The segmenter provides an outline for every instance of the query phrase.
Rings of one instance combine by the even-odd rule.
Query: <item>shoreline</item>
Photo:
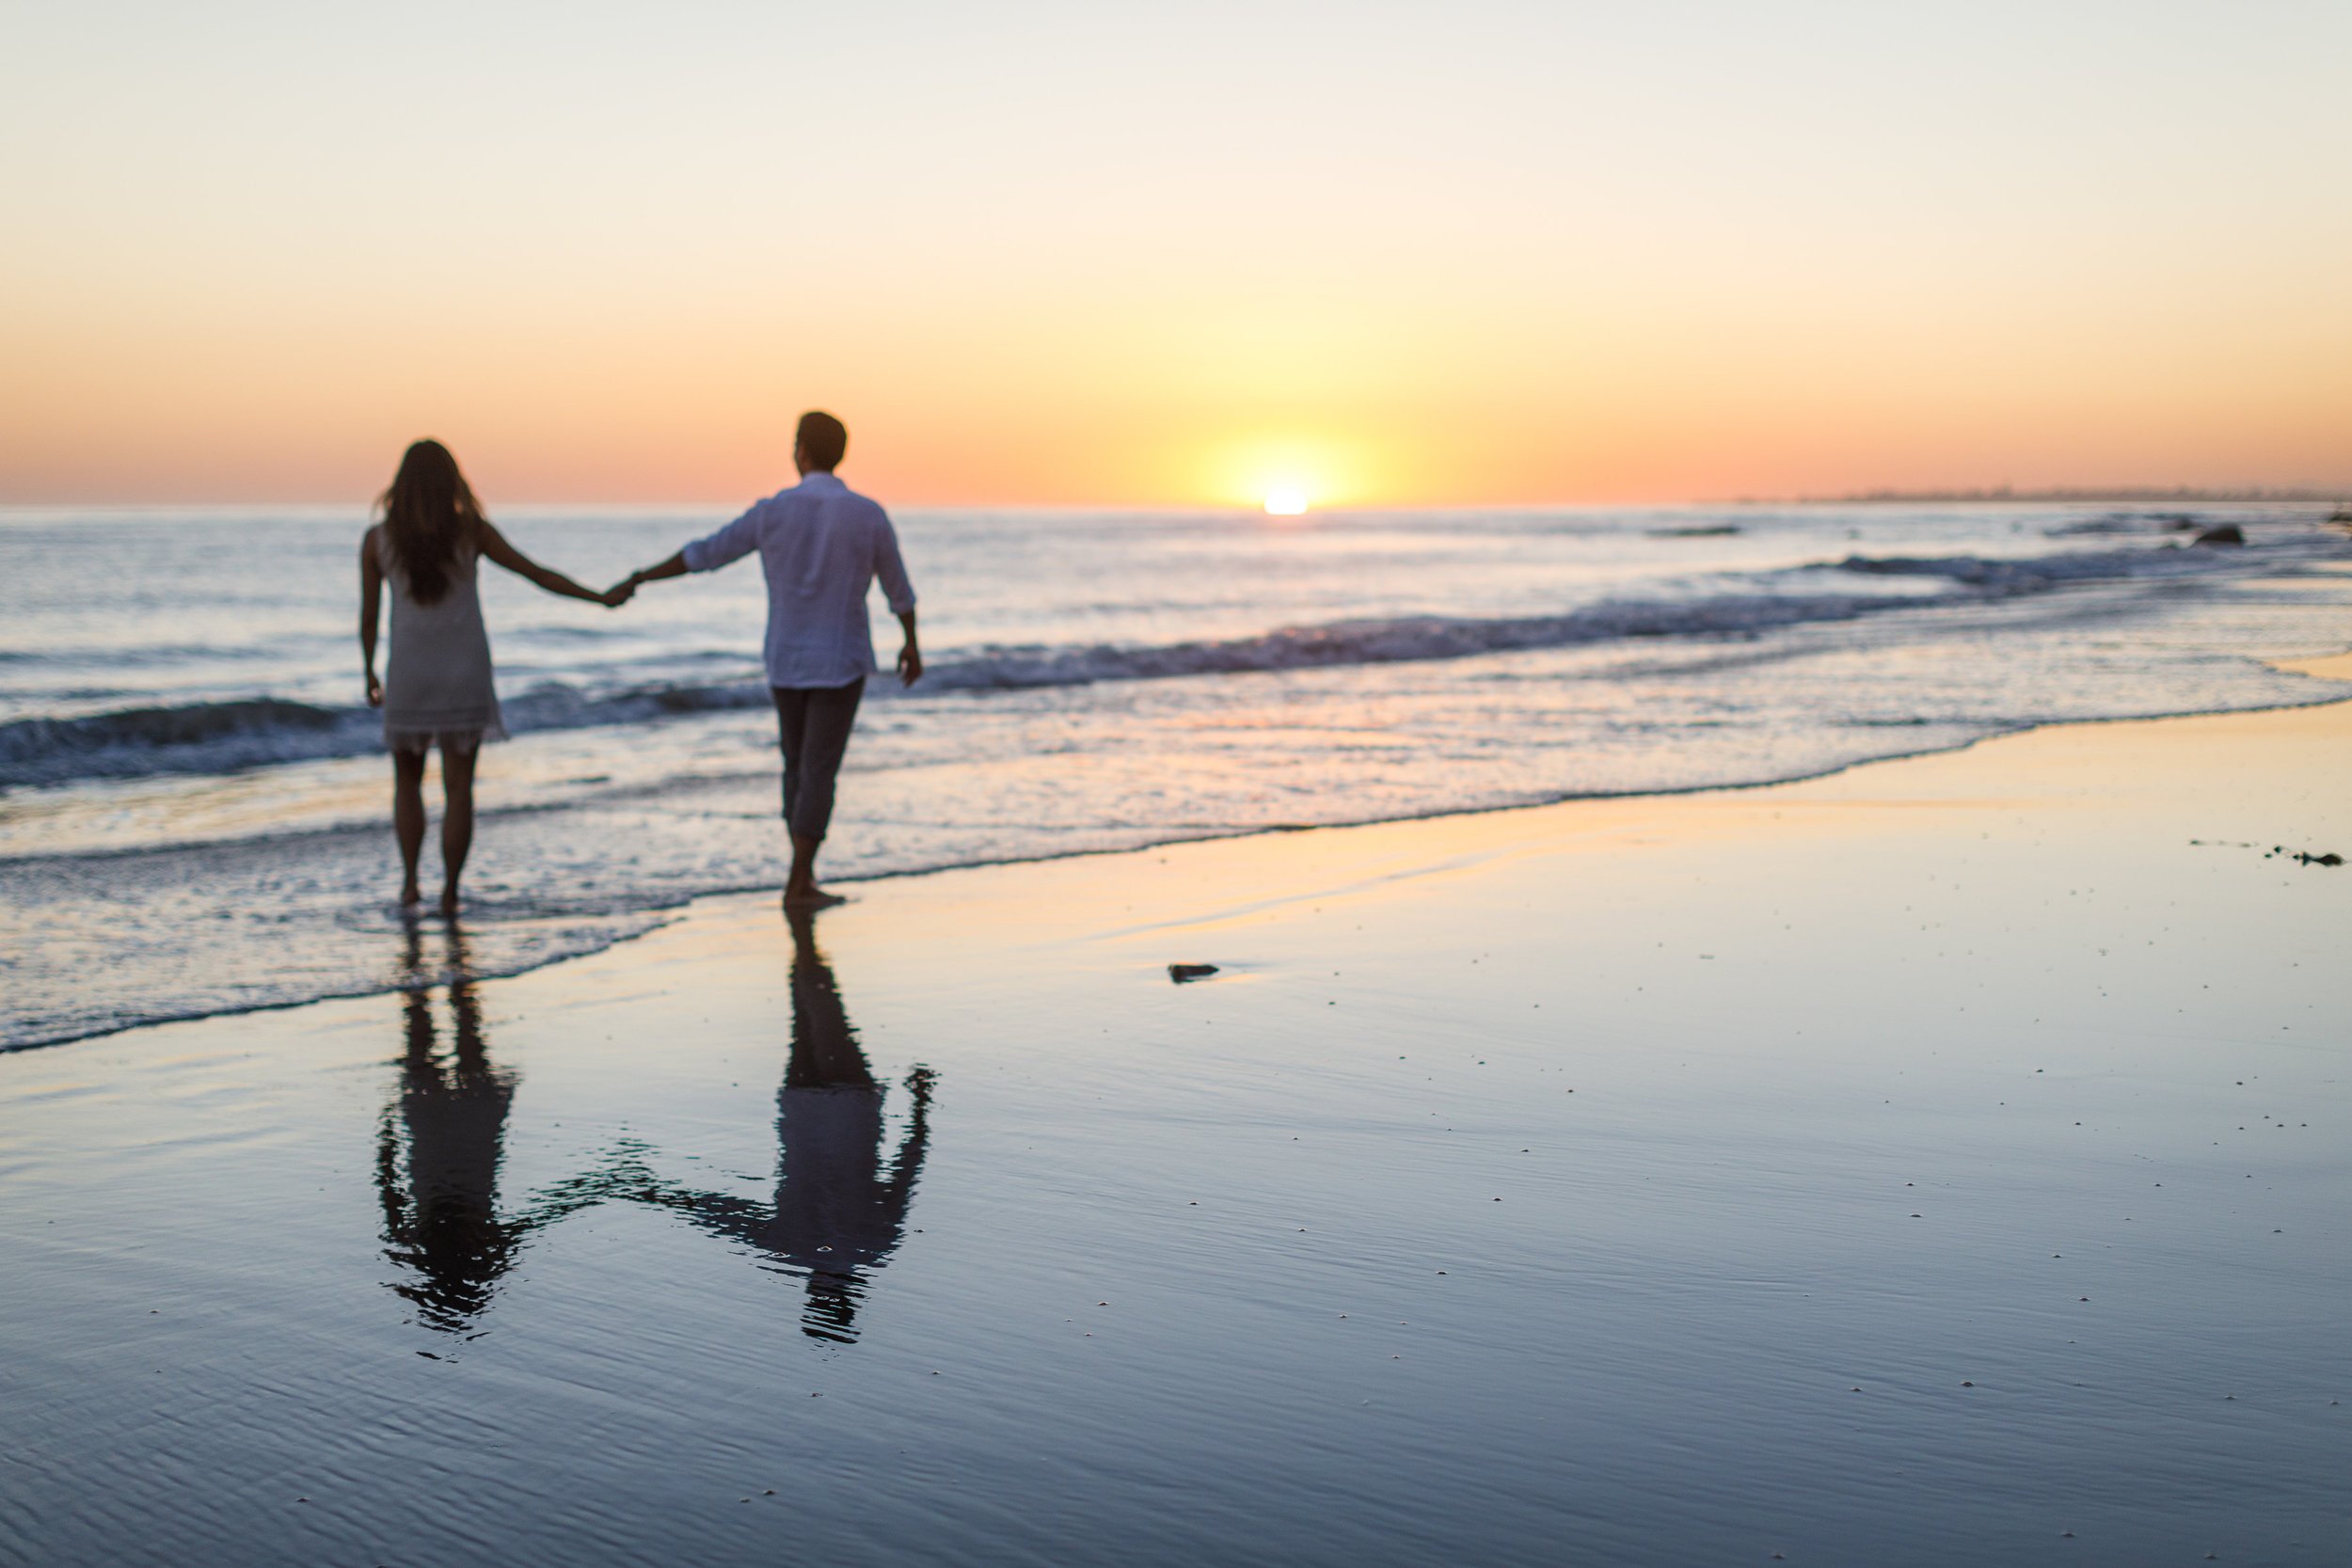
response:
[[[1750,783],[1577,795],[1533,801],[1444,809],[1418,815],[1327,823],[1280,824],[1152,841],[1132,846],[972,862],[844,877],[833,884],[846,888],[869,888],[960,873],[1145,855],[1174,847],[1539,813],[1594,805],[1722,796],[1730,798],[1799,787],[1869,770],[1970,753],[1982,748],[2044,733],[2302,711],[2352,702],[2352,649],[2339,654],[2254,660],[2274,670],[2343,685],[2344,689],[2301,702],[2261,706],[2037,723],[1983,736],[1953,745],[1891,753],[1794,776]],[[764,883],[694,894],[675,902],[640,906],[625,913],[651,924],[594,945],[516,965],[494,966],[478,972],[482,980],[510,979],[572,964],[627,946],[689,918],[703,906],[764,898],[775,889]],[[282,1001],[167,1014],[45,1039],[0,1045],[0,1059],[163,1027],[286,1011],[323,1004],[398,993],[401,982],[387,983]],[[427,934],[446,927],[439,916],[419,913],[388,926],[386,934]],[[494,925],[531,926],[565,917],[552,915]]]

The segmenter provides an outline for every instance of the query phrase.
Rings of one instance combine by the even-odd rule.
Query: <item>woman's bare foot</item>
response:
[[[786,908],[795,910],[813,910],[835,906],[848,902],[847,896],[833,894],[812,883],[798,887],[787,885],[783,894],[783,903]]]
[[[444,890],[439,901],[439,911],[442,916],[453,919],[460,912],[460,899],[457,892],[453,887]]]
[[[411,908],[422,902],[421,889],[415,881],[405,883],[399,896],[399,904],[405,908]]]

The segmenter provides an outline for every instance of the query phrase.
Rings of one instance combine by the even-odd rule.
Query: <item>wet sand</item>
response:
[[[1790,786],[1272,836],[875,883],[797,932],[763,899],[715,899],[636,943],[511,980],[453,982],[465,954],[437,926],[384,939],[406,992],[158,1028],[0,1058],[0,1561],[35,1563],[1246,1562],[2341,1562],[2350,1557],[2352,1198],[2352,872],[2271,853],[2352,851],[2352,705],[2296,711],[2053,730]]]

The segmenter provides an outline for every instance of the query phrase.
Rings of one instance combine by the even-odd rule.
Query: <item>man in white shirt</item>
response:
[[[635,573],[615,590],[624,598],[641,583],[719,568],[757,550],[770,592],[764,662],[780,721],[784,810],[793,858],[783,901],[798,910],[842,902],[818,886],[813,866],[833,810],[835,784],[867,674],[877,671],[866,610],[867,588],[878,578],[905,636],[895,664],[903,684],[912,686],[923,673],[915,628],[915,600],[890,521],[881,505],[848,489],[833,473],[847,449],[847,428],[830,414],[810,411],[800,420],[792,456],[802,483],[757,503],[722,529],[651,568]]]

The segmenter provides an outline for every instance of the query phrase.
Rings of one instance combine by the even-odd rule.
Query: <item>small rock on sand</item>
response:
[[[1194,963],[1170,963],[1168,967],[1172,983],[1182,984],[1205,979],[1218,973],[1218,966],[1213,964]]]

